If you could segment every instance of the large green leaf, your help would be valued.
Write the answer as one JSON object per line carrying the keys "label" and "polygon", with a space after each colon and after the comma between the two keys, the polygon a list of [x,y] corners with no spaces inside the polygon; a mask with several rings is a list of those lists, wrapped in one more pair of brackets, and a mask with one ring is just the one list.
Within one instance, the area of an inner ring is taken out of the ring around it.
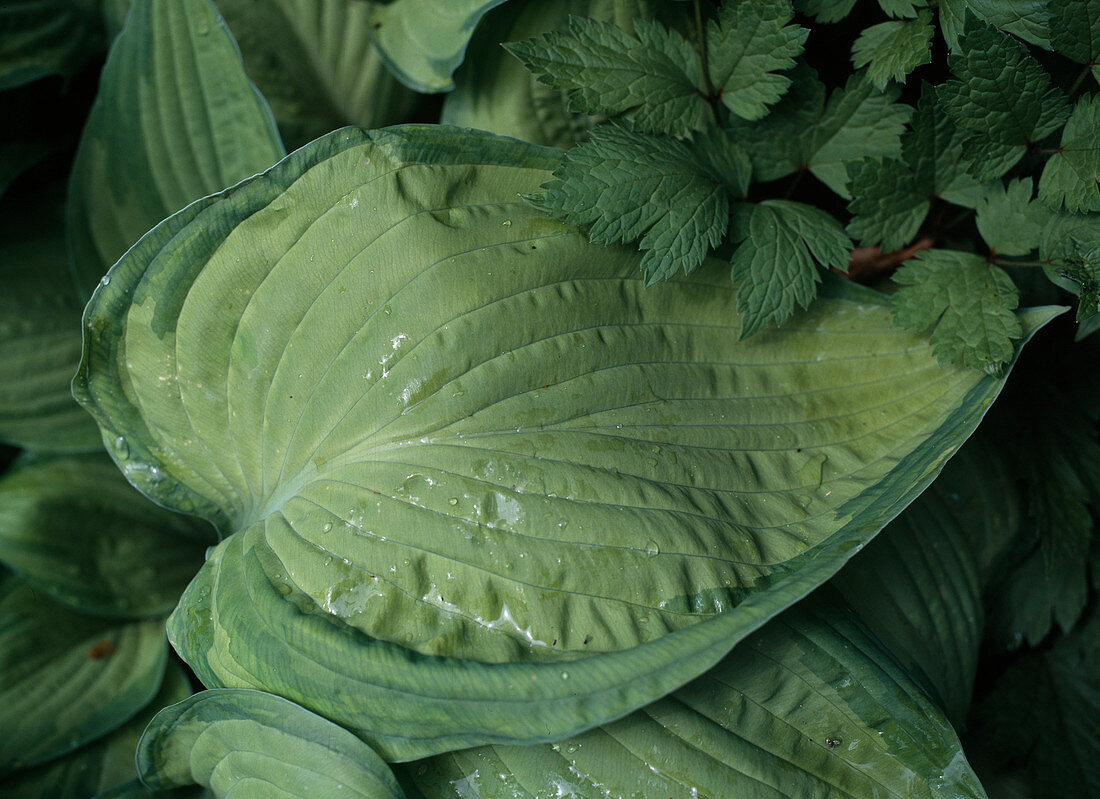
{"label": "large green leaf", "polygon": [[204,551],[213,531],[199,520],[163,510],[137,494],[106,456],[86,456],[38,462],[0,478],[0,560],[39,590],[82,611],[104,615],[141,616],[165,615],[172,610],[186,585],[202,564]]}
{"label": "large green leaf", "polygon": [[150,703],[136,715],[120,727],[80,749],[36,767],[19,771],[0,782],[0,796],[49,799],[85,799],[123,783],[136,779],[135,754],[139,740],[148,723],[160,709],[186,699],[192,692],[188,679],[181,667],[170,661],[160,690]]}
{"label": "large green leaf", "polygon": [[0,730],[0,777],[18,768],[35,765],[73,750],[121,725],[151,701],[160,686],[168,656],[162,621],[118,622],[83,615],[58,605],[12,575],[0,581]]}
{"label": "large green leaf", "polygon": [[68,273],[60,198],[48,188],[29,194],[6,197],[0,208],[0,277],[4,287],[0,294],[0,440],[44,452],[66,452],[102,449],[101,437],[90,417],[73,401],[70,385],[80,356],[81,308]]}
{"label": "large green leaf", "polygon": [[935,701],[953,723],[960,724],[965,720],[973,689],[985,619],[982,602],[986,576],[982,568],[986,552],[1010,544],[1021,514],[1012,480],[995,452],[971,442],[951,461],[931,487],[834,578],[833,583],[861,618]]}
{"label": "large green leaf", "polygon": [[100,79],[99,92],[87,121],[72,172],[67,218],[69,242],[78,284],[88,294],[107,269],[148,229],[195,199],[224,188],[269,167],[285,153],[266,102],[246,76],[234,41],[211,0],[134,0],[121,35],[115,40]]}
{"label": "large green leaf", "polygon": [[0,5],[0,92],[48,75],[59,74],[68,78],[105,46],[99,25],[95,0],[9,0]]}
{"label": "large green leaf", "polygon": [[269,102],[289,148],[297,147],[327,132],[349,124],[371,128],[399,122],[416,96],[398,82],[384,66],[369,36],[372,4],[361,0],[272,0],[262,3],[251,0],[217,0],[218,7],[240,45],[246,71]]}
{"label": "large green leaf", "polygon": [[142,782],[153,789],[165,789],[197,783],[210,787],[218,797],[308,797],[349,796],[367,799],[399,799],[404,796],[388,766],[373,750],[349,732],[291,702],[271,694],[253,690],[223,689],[202,692],[158,713],[142,736],[137,755]]}
{"label": "large green leaf", "polygon": [[[734,293],[722,263],[712,262],[688,278],[646,290],[631,250],[591,247],[579,233],[537,213],[518,198],[546,180],[558,152],[455,128],[411,127],[373,132],[342,130],[298,151],[262,176],[190,206],[151,232],[115,266],[86,311],[91,328],[75,390],[110,438],[127,442],[127,476],[158,502],[211,518],[230,537],[215,550],[169,622],[173,642],[208,686],[264,687],[357,731],[388,758],[405,758],[479,742],[547,740],[605,721],[663,695],[713,665],[737,640],[823,581],[927,485],[980,419],[1003,383],[967,369],[937,366],[927,339],[893,329],[881,295],[844,287],[784,328],[739,343]],[[1047,308],[1020,316],[1029,331],[1052,315]]]}
{"label": "large green leaf", "polygon": [[558,743],[526,747],[490,746],[444,754],[403,768],[399,775],[412,798],[526,799],[557,796],[598,799],[610,796],[691,799],[777,799],[836,796],[960,799],[986,796],[965,757],[952,727],[920,689],[833,593],[814,597],[787,612],[744,641],[719,666],[668,697],[623,718]]}
{"label": "large green leaf", "polygon": [[455,87],[451,75],[463,61],[468,43],[482,17],[491,9],[506,0],[394,0],[388,4],[374,3],[369,17],[368,30],[384,62],[399,80],[416,91],[431,93],[447,91]]}

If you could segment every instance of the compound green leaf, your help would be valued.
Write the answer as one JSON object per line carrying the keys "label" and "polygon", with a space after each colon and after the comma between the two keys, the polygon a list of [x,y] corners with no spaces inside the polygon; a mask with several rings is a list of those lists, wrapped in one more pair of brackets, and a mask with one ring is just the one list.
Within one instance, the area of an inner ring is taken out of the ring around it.
{"label": "compound green leaf", "polygon": [[1062,208],[1070,212],[1091,212],[1100,211],[1100,140],[1100,99],[1094,96],[1085,95],[1078,101],[1063,131],[1061,142],[1044,167],[1039,182],[1039,198],[1056,211]]}
{"label": "compound green leaf", "polygon": [[475,797],[479,799],[531,799],[558,796],[598,799],[609,796],[673,797],[677,799],[786,799],[790,797],[831,796],[958,799],[986,797],[944,715],[832,591],[806,600],[747,639],[713,670],[672,694],[624,718],[557,743],[529,747],[489,746],[444,754],[403,768],[400,775],[412,799]]}
{"label": "compound green leaf", "polygon": [[550,31],[541,37],[507,44],[506,48],[541,80],[554,89],[569,92],[571,110],[587,114],[617,114],[633,111],[633,126],[644,132],[684,135],[701,126],[711,117],[711,111],[700,91],[702,77],[696,50],[683,36],[653,20],[641,19],[634,21],[632,34],[610,22],[573,16],[566,31]]}
{"label": "compound green leaf", "polygon": [[[192,692],[189,681],[181,667],[169,661],[160,690],[150,703],[126,723],[106,735],[75,751],[36,767],[19,771],[0,782],[0,795],[28,799],[88,799],[123,783],[137,780],[135,754],[139,740],[148,723],[160,709],[186,699]],[[139,795],[149,794],[143,787]]]}
{"label": "compound green leaf", "polygon": [[852,53],[853,64],[857,69],[868,66],[867,75],[873,85],[881,91],[892,81],[903,83],[907,75],[915,68],[931,61],[931,43],[933,32],[930,13],[922,10],[915,20],[903,21],[891,21],[871,26],[863,31],[853,44]]}
{"label": "compound green leaf", "polygon": [[817,295],[817,285],[821,280],[818,265],[846,270],[852,243],[834,217],[815,207],[786,200],[767,200],[752,206],[747,222],[743,222],[745,238],[733,255],[731,278],[738,283],[738,310],[742,316],[741,338],[747,338],[770,324],[782,324],[793,314],[796,305],[805,309]]}
{"label": "compound green leaf", "polygon": [[[700,266],[710,251],[722,241],[729,226],[729,194],[691,146],[669,137],[639,133],[613,122],[593,130],[589,140],[566,152],[562,165],[554,173],[555,180],[543,185],[544,193],[530,198],[533,205],[571,225],[586,226],[591,241],[604,244],[636,241],[644,253],[640,266],[650,284],[671,278],[679,272],[690,273]],[[733,144],[735,157],[727,162],[741,165],[741,189],[746,188],[751,168],[746,155]]]}
{"label": "compound green leaf", "polygon": [[[705,671],[742,637],[823,581],[920,491],[976,425],[1002,383],[973,370],[938,366],[928,339],[891,328],[882,296],[845,286],[784,328],[739,343],[736,296],[723,264],[714,260],[689,276],[646,290],[632,250],[592,247],[583,236],[525,205],[519,197],[548,179],[559,152],[467,130],[415,126],[371,132],[342,130],[298,151],[265,174],[186,208],[151,232],[115,266],[86,311],[93,328],[74,390],[110,436],[127,441],[126,473],[159,503],[204,514],[226,533],[170,618],[170,639],[207,686],[266,688],[347,727],[392,760],[488,742],[535,742],[574,733],[640,707]],[[1053,314],[1043,308],[1020,317],[1029,332]]]}
{"label": "compound green leaf", "polygon": [[706,39],[709,78],[722,103],[736,115],[751,120],[762,118],[768,110],[788,89],[792,79],[780,73],[795,66],[809,32],[800,26],[789,24],[795,15],[789,0],[727,0],[719,8],[717,18],[708,25]]}
{"label": "compound green leaf", "polygon": [[822,24],[827,24],[837,22],[845,18],[855,6],[856,0],[794,0],[793,4],[796,10],[805,15],[814,17],[816,21]]}
{"label": "compound green leaf", "polygon": [[163,678],[167,657],[163,621],[120,622],[82,615],[55,603],[16,577],[9,576],[0,581],[0,721],[0,776],[65,754],[119,727],[153,699]]}
{"label": "compound green leaf", "polygon": [[0,92],[57,73],[69,79],[88,61],[105,48],[103,36],[98,24],[98,10],[95,3],[78,0],[14,0],[0,5]]}
{"label": "compound green leaf", "polygon": [[201,692],[159,712],[146,729],[138,748],[137,761],[142,781],[150,788],[163,790],[197,783],[209,787],[217,797],[273,798],[348,796],[366,799],[401,799],[404,795],[387,765],[371,748],[346,730],[278,696],[256,690],[220,689]]}
{"label": "compound green leaf", "polygon": [[412,104],[415,94],[396,80],[383,63],[370,38],[370,16],[375,4],[361,0],[219,0],[216,4],[240,47],[245,70],[269,104],[288,149],[294,149],[330,131],[349,124],[367,127],[380,127],[400,121]]}
{"label": "compound green leaf", "polygon": [[[939,0],[940,28],[950,50],[956,53],[960,48],[960,37],[964,35],[967,12],[989,25],[1044,48],[1049,48],[1051,36],[1051,9],[1057,0],[1050,3],[1031,0]],[[1071,3],[1076,3],[1080,0],[1067,0]],[[962,49],[968,49],[964,43]]]}
{"label": "compound green leaf", "polygon": [[900,137],[911,114],[911,108],[895,102],[899,90],[893,86],[885,93],[877,90],[863,73],[852,76],[845,87],[835,90],[825,103],[825,89],[811,69],[802,65],[791,72],[793,86],[774,107],[766,119],[755,122],[733,119],[730,126],[734,139],[750,153],[756,182],[775,180],[806,168],[838,194],[847,198],[847,164],[871,157],[896,157],[900,155]]}
{"label": "compound green leaf", "polygon": [[1069,105],[1061,90],[1052,86],[1048,75],[1023,44],[1003,32],[972,19],[974,27],[968,27],[961,40],[962,54],[949,56],[949,61],[954,78],[937,89],[947,115],[967,134],[963,144],[971,161],[997,163],[995,174],[983,169],[979,175],[983,179],[998,177],[1023,156],[1027,145],[1039,141],[1062,126],[1069,114]]}
{"label": "compound green leaf", "polygon": [[926,217],[931,206],[930,196],[906,164],[895,158],[873,159],[869,158],[849,165],[849,189],[854,197],[848,206],[853,216],[846,229],[863,246],[880,246],[886,251],[900,250],[915,237]]}
{"label": "compound green leaf", "polygon": [[231,185],[270,166],[285,153],[267,105],[246,76],[234,41],[211,0],[134,0],[122,32],[113,44],[100,80],[99,92],[87,121],[72,172],[67,213],[67,234],[80,290],[89,293],[110,265],[152,226],[194,200]]}
{"label": "compound green leaf", "polygon": [[997,181],[991,184],[976,206],[976,224],[981,235],[993,253],[1011,256],[1022,256],[1038,249],[1041,236],[1051,220],[1051,212],[1033,199],[1032,178],[1014,179],[1007,184]]}
{"label": "compound green leaf", "polygon": [[92,455],[41,461],[0,477],[0,560],[37,589],[78,610],[99,615],[142,617],[166,614],[172,610],[184,588],[203,562],[203,553],[214,532],[203,522],[161,509],[136,493],[106,456]]}
{"label": "compound green leaf", "polygon": [[893,297],[894,324],[912,330],[933,330],[931,340],[941,363],[961,362],[970,367],[996,374],[1013,355],[1013,342],[1021,333],[1019,321],[1013,311],[1018,303],[1018,291],[1011,279],[1003,270],[972,253],[942,250],[927,250],[919,253],[894,274],[894,281],[902,286]]}
{"label": "compound green leaf", "polygon": [[80,358],[81,305],[73,288],[64,240],[62,204],[63,187],[45,187],[43,191],[5,198],[0,210],[0,274],[5,289],[0,294],[0,440],[41,452],[82,452],[102,449],[102,439],[92,419],[73,401],[70,384]]}
{"label": "compound green leaf", "polygon": [[394,0],[388,4],[373,3],[367,23],[367,30],[383,61],[395,76],[408,87],[419,92],[432,93],[448,91],[455,87],[451,76],[464,59],[467,45],[483,15],[506,0]]}

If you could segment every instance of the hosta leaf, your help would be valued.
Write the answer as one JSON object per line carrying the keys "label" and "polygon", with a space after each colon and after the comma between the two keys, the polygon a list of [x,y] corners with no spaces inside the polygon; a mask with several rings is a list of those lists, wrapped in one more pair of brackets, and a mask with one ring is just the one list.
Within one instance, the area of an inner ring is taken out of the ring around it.
{"label": "hosta leaf", "polygon": [[374,3],[367,24],[367,29],[384,62],[400,81],[416,91],[431,93],[447,91],[455,87],[451,75],[463,61],[468,42],[480,20],[487,12],[506,0],[394,0],[388,4]]}
{"label": "hosta leaf", "polygon": [[82,611],[104,615],[140,617],[167,614],[174,607],[185,586],[201,565],[211,531],[203,522],[166,511],[137,494],[106,456],[88,455],[34,463],[0,478],[0,560],[39,590]]}
{"label": "hosta leaf", "polygon": [[113,44],[100,80],[99,92],[87,121],[72,172],[67,217],[70,248],[79,285],[88,294],[111,264],[154,224],[196,199],[231,185],[272,165],[284,152],[267,105],[245,75],[235,43],[210,0],[134,0],[123,31]]}
{"label": "hosta leaf", "polygon": [[388,766],[372,749],[346,730],[278,696],[254,690],[224,689],[201,692],[156,714],[139,743],[137,758],[142,781],[153,789],[168,789],[197,783],[209,787],[217,797],[265,797],[348,796],[369,799],[399,799],[404,796]]}
{"label": "hosta leaf", "polygon": [[678,799],[782,799],[811,796],[985,798],[948,721],[833,592],[806,600],[744,641],[717,667],[673,694],[622,719],[557,743],[530,747],[494,746],[448,753],[405,767],[400,776],[414,799],[457,797],[506,799],[564,796],[592,799],[614,796],[674,797]]}
{"label": "hosta leaf", "polygon": [[972,440],[951,461],[934,483],[833,579],[832,583],[911,677],[921,685],[954,725],[963,724],[971,700],[985,618],[982,604],[985,576],[978,555],[1008,543],[1020,518],[1011,478],[993,453]]}
{"label": "hosta leaf", "polygon": [[1078,101],[1063,131],[1061,142],[1044,167],[1039,182],[1039,197],[1055,210],[1065,209],[1071,212],[1100,212],[1100,146],[1096,143],[1100,134],[1100,100],[1086,95]]}
{"label": "hosta leaf", "polygon": [[151,719],[162,708],[186,699],[192,692],[188,679],[181,667],[169,661],[160,690],[150,703],[122,726],[76,751],[33,768],[20,771],[0,782],[0,795],[28,799],[86,799],[126,782],[136,781],[135,754],[140,737]]}
{"label": "hosta leaf", "polygon": [[370,16],[376,4],[362,0],[217,0],[216,4],[240,47],[245,69],[271,107],[288,148],[292,150],[331,130],[350,124],[378,128],[399,121],[411,106],[416,95],[396,80],[384,65],[370,38]]}
{"label": "hosta leaf", "polygon": [[566,30],[548,32],[541,37],[507,44],[507,49],[544,83],[555,89],[569,92],[570,109],[589,114],[617,114],[633,111],[633,126],[644,132],[684,135],[701,126],[713,115],[699,90],[702,80],[697,52],[683,36],[653,20],[637,19],[632,24],[633,33],[610,22],[573,16]]}
{"label": "hosta leaf", "polygon": [[125,722],[153,699],[161,682],[167,660],[163,621],[119,622],[82,615],[58,605],[13,576],[0,579],[0,693],[0,775],[62,755],[104,735]]}
{"label": "hosta leaf", "polygon": [[89,416],[73,401],[70,384],[80,357],[81,310],[67,265],[60,191],[47,187],[30,195],[6,197],[0,209],[0,271],[5,289],[0,294],[0,440],[43,452],[76,452],[102,449],[102,438]]}
{"label": "hosta leaf", "polygon": [[70,78],[89,60],[106,46],[98,23],[95,3],[76,0],[15,0],[0,5],[0,92],[55,73]]}
{"label": "hosta leaf", "polygon": [[[559,153],[466,130],[414,126],[374,132],[342,130],[298,151],[264,175],[188,207],[149,234],[115,266],[86,313],[93,327],[75,390],[109,435],[126,439],[128,476],[164,505],[201,512],[230,535],[212,554],[169,622],[174,643],[208,686],[265,687],[352,729],[391,760],[483,742],[547,740],[624,714],[701,673],[741,637],[821,582],[927,484],[980,418],[1002,384],[971,370],[938,367],[927,339],[892,329],[882,296],[847,287],[780,331],[739,343],[734,291],[719,261],[664,287],[645,289],[635,252],[598,247],[519,200],[546,179]],[[1051,317],[1048,308],[1021,317],[1027,330]]]}

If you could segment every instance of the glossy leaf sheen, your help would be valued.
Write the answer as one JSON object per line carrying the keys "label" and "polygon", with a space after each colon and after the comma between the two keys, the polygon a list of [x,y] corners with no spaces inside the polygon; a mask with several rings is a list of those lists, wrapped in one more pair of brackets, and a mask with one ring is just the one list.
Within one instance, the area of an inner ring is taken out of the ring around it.
{"label": "glossy leaf sheen", "polygon": [[134,0],[123,31],[113,45],[101,75],[99,93],[87,121],[72,172],[67,216],[70,248],[79,285],[88,293],[110,265],[152,226],[195,199],[225,188],[268,167],[285,154],[267,104],[246,77],[234,40],[210,0]]}
{"label": "glossy leaf sheen", "polygon": [[121,623],[82,615],[56,604],[11,575],[0,583],[0,726],[0,775],[62,755],[116,728],[149,703],[159,688],[167,660],[162,621]]}
{"label": "glossy leaf sheen", "polygon": [[621,719],[560,742],[529,747],[495,746],[450,753],[407,766],[401,775],[413,798],[546,799],[557,796],[599,799],[606,797],[668,797],[676,799],[778,799],[833,796],[960,799],[986,796],[962,753],[957,737],[947,720],[874,638],[832,594],[808,599],[748,638],[714,669],[671,695]]}
{"label": "glossy leaf sheen", "polygon": [[105,615],[137,617],[167,614],[172,610],[187,583],[202,564],[204,551],[213,532],[204,522],[164,510],[137,494],[106,456],[89,455],[41,462],[5,475],[0,482],[0,560],[37,588],[80,611]]}
{"label": "glossy leaf sheen", "polygon": [[368,746],[347,731],[278,696],[254,690],[222,689],[202,692],[159,712],[149,725],[138,746],[137,761],[142,781],[151,788],[164,789],[196,783],[210,787],[218,797],[318,797],[345,796],[369,799],[400,799],[404,796],[388,766]]}
{"label": "glossy leaf sheen", "polygon": [[[467,131],[412,127],[373,132],[341,130],[294,154],[263,176],[187,208],[151,233],[116,266],[89,306],[90,335],[75,390],[109,435],[126,439],[129,457],[119,463],[142,489],[164,504],[205,514],[232,536],[215,550],[169,622],[173,642],[208,686],[259,687],[281,694],[362,734],[389,759],[483,742],[546,740],[608,720],[666,693],[710,667],[739,638],[825,580],[927,484],[992,402],[1002,383],[967,369],[937,367],[927,339],[892,329],[880,295],[847,287],[786,327],[738,344],[734,293],[720,262],[666,286],[644,289],[631,250],[590,247],[580,234],[540,215],[517,198],[545,181],[558,152]],[[1020,317],[1029,331],[1051,316],[1044,309]]]}

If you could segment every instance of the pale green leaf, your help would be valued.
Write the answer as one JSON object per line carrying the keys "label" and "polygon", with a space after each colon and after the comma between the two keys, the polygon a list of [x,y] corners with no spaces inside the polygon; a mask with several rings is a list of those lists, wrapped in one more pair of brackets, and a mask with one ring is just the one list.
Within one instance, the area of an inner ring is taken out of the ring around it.
{"label": "pale green leaf", "polygon": [[[0,795],[25,799],[85,799],[109,791],[123,783],[137,780],[135,753],[140,738],[150,720],[163,707],[185,700],[192,692],[188,679],[179,665],[169,661],[159,692],[149,704],[123,725],[80,749],[36,767],[19,771],[0,782]],[[139,786],[136,796],[149,796],[150,792]]]}
{"label": "pale green leaf", "polygon": [[1044,166],[1039,182],[1039,198],[1056,211],[1064,208],[1071,212],[1100,212],[1100,101],[1100,97],[1085,95],[1079,99],[1063,131],[1060,144]]}
{"label": "pale green leaf", "polygon": [[993,253],[1010,256],[1023,256],[1039,248],[1040,239],[1052,216],[1047,208],[1032,199],[1033,183],[1031,178],[1011,180],[1007,185],[999,181],[995,182],[988,188],[975,208],[976,214],[975,221],[979,232]]}
{"label": "pale green leaf", "polygon": [[163,621],[120,622],[82,615],[55,603],[12,575],[0,579],[0,715],[0,776],[65,754],[119,727],[152,700],[160,685],[167,660]]}
{"label": "pale green leaf", "polygon": [[883,90],[890,81],[904,83],[906,77],[914,68],[931,62],[931,42],[933,31],[930,12],[922,10],[915,19],[908,21],[890,21],[865,28],[852,46],[852,62],[857,69],[866,66],[868,77],[878,90]]}
{"label": "pale green leaf", "polygon": [[210,788],[216,796],[264,799],[271,797],[311,797],[346,796],[367,799],[401,799],[404,795],[389,768],[371,748],[344,729],[280,697],[254,690],[222,689],[201,692],[159,712],[150,723],[138,746],[137,760],[142,782],[151,788],[163,790],[197,783]]}
{"label": "pale green leaf", "polygon": [[99,91],[84,130],[71,177],[67,217],[70,250],[80,289],[89,294],[109,266],[152,226],[194,200],[231,185],[270,166],[285,153],[266,103],[245,75],[235,43],[211,0],[134,0],[123,33],[115,40],[100,78]]}
{"label": "pale green leaf", "polygon": [[733,255],[731,277],[738,285],[738,310],[742,315],[741,338],[747,338],[770,324],[781,325],[793,314],[796,306],[806,308],[815,297],[820,279],[819,266],[846,270],[852,243],[837,220],[818,208],[786,200],[767,200],[753,206],[745,226],[746,238]]}
{"label": "pale green leaf", "polygon": [[790,23],[794,15],[790,0],[725,0],[718,11],[717,19],[711,21],[707,28],[706,41],[709,77],[723,104],[735,114],[745,119],[754,120],[765,116],[769,107],[785,93],[791,82],[790,78],[780,73],[795,66],[795,59],[801,54],[809,30]]}
{"label": "pale green leaf", "polygon": [[383,61],[395,76],[408,87],[420,92],[433,93],[448,91],[455,87],[451,76],[464,59],[467,45],[477,25],[487,12],[506,0],[394,0],[388,3],[373,3],[367,23],[367,30]]}
{"label": "pale green leaf", "polygon": [[[950,50],[957,53],[960,49],[960,38],[963,34],[967,12],[971,13],[979,20],[1040,47],[1049,48],[1051,32],[1051,14],[1047,3],[1034,0],[939,0],[940,28]],[[1073,4],[1082,0],[1068,0]],[[964,43],[962,50],[968,49]]]}
{"label": "pale green leaf", "polygon": [[816,796],[883,796],[931,799],[984,799],[985,795],[962,751],[953,729],[933,703],[833,592],[821,593],[787,612],[742,643],[718,666],[670,696],[621,719],[554,744],[527,747],[493,746],[448,753],[404,768],[412,799],[476,796],[480,799],[528,799],[557,796],[597,799],[608,797],[674,797],[678,799],[781,799]]}
{"label": "pale green leaf", "polygon": [[138,617],[168,614],[202,562],[204,549],[211,541],[213,531],[203,522],[163,510],[139,495],[105,456],[88,455],[36,462],[0,477],[0,560],[34,587],[79,610],[100,615]]}
{"label": "pale green leaf", "polygon": [[682,135],[702,126],[711,116],[710,108],[699,91],[702,81],[697,53],[692,45],[680,34],[652,20],[640,19],[634,21],[632,34],[610,22],[573,16],[566,31],[550,31],[541,37],[507,44],[506,48],[542,81],[554,89],[569,91],[571,110],[588,114],[617,114],[633,111],[633,125],[641,131]]}
{"label": "pale green leaf", "polygon": [[375,4],[358,0],[217,0],[216,4],[240,47],[246,72],[269,104],[288,149],[294,149],[325,133],[348,124],[379,127],[401,121],[416,95],[397,81],[382,62],[369,36],[369,17]]}
{"label": "pale green leaf", "polygon": [[6,197],[0,208],[0,272],[5,288],[0,294],[0,440],[42,452],[73,452],[101,450],[102,438],[89,416],[73,400],[70,386],[80,355],[81,305],[72,286],[63,234],[62,186],[46,186],[32,193]]}
{"label": "pale green leaf", "polygon": [[[89,337],[75,390],[110,436],[125,436],[130,477],[164,505],[201,512],[225,532],[168,623],[174,644],[206,685],[269,689],[351,729],[391,760],[484,743],[545,741],[605,722],[666,694],[718,661],[736,641],[819,584],[927,485],[980,419],[1002,383],[972,370],[938,366],[927,339],[891,328],[883,297],[845,285],[782,329],[739,343],[736,298],[722,262],[712,261],[687,278],[646,289],[632,248],[598,247],[519,200],[548,178],[559,152],[466,130],[414,126],[371,132],[342,130],[296,152],[267,173],[183,210],[150,233],[118,263],[86,313],[99,334]],[[1021,317],[1029,331],[1052,315],[1042,308]]]}
{"label": "pale green leaf", "polygon": [[967,366],[996,374],[1013,355],[1013,342],[1022,332],[1014,310],[1018,303],[1018,293],[1011,279],[1003,270],[975,254],[944,250],[926,250],[918,253],[895,274],[893,280],[903,286],[893,296],[894,324],[913,331],[933,329],[931,342],[941,363],[961,362]]}

